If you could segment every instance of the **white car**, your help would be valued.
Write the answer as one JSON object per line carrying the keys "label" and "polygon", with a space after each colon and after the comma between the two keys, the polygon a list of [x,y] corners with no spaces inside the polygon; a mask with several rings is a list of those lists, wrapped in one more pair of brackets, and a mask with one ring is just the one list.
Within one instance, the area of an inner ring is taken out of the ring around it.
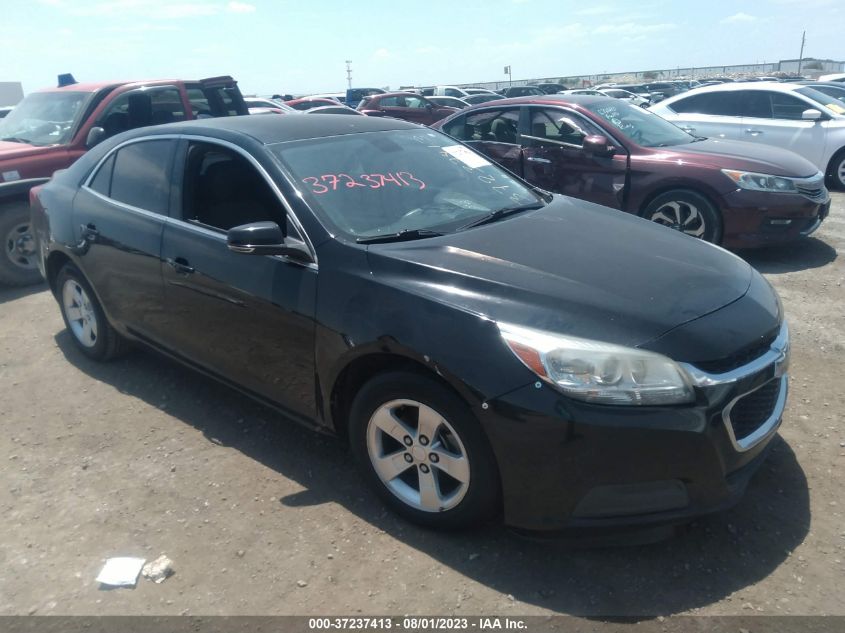
{"label": "white car", "polygon": [[808,86],[787,83],[737,82],[704,87],[677,95],[652,106],[650,110],[692,134],[699,136],[754,142],[788,149],[806,158],[832,179],[833,184],[845,190],[845,104]]}
{"label": "white car", "polygon": [[845,82],[845,73],[835,73],[831,74],[823,75],[818,78],[818,81],[839,82]]}
{"label": "white car", "polygon": [[633,105],[642,107],[646,107],[651,103],[650,100],[642,96],[620,88],[615,88],[610,87],[599,90],[603,95],[618,99],[626,100]]}
{"label": "white car", "polygon": [[439,85],[434,88],[433,96],[444,96],[460,98],[467,97],[470,93],[463,89],[455,86]]}

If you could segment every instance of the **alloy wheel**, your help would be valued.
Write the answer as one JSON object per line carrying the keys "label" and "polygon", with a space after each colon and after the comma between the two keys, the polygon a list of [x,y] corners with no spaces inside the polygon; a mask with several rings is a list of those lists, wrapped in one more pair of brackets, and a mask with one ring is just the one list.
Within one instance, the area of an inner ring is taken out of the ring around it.
{"label": "alloy wheel", "polygon": [[838,179],[838,183],[841,187],[845,187],[845,156],[840,160],[840,161],[836,170],[836,174]]}
{"label": "alloy wheel", "polygon": [[74,279],[66,279],[62,289],[62,299],[64,312],[69,326],[76,339],[85,347],[92,348],[96,345],[98,334],[98,325],[96,313],[90,300],[84,288]]}
{"label": "alloy wheel", "polygon": [[19,223],[12,227],[5,237],[5,253],[7,258],[17,267],[27,270],[32,270],[36,268],[36,248],[34,239],[30,232],[29,223]]}
{"label": "alloy wheel", "polygon": [[706,225],[704,216],[694,204],[686,201],[671,201],[662,205],[652,213],[649,219],[662,225],[677,230],[694,237],[701,238],[705,235]]}
{"label": "alloy wheel", "polygon": [[470,483],[470,463],[465,447],[454,427],[435,410],[417,401],[402,399],[384,403],[372,414],[367,427],[367,449],[371,463],[378,477],[390,492],[410,507],[427,512],[441,512],[456,507],[465,496]]}

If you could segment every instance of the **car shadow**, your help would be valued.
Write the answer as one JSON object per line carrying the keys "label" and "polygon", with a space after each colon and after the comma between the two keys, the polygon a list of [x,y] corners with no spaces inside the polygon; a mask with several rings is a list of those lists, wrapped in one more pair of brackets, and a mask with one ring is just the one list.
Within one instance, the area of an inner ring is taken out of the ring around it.
{"label": "car shadow", "polygon": [[837,250],[823,241],[814,237],[804,239],[783,245],[754,249],[739,250],[735,252],[762,273],[786,273],[822,267],[834,261],[837,257]]}
{"label": "car shadow", "polygon": [[0,283],[0,304],[10,302],[48,289],[46,282],[39,282],[39,283],[21,287],[7,286]]}
{"label": "car shadow", "polygon": [[465,533],[441,533],[419,528],[388,512],[355,472],[352,458],[341,440],[308,431],[244,396],[166,358],[140,350],[123,359],[105,364],[90,361],[76,349],[69,333],[62,331],[54,339],[69,362],[91,377],[158,408],[165,397],[170,416],[201,431],[211,442],[231,447],[301,485],[305,490],[279,499],[289,509],[336,502],[369,523],[463,575],[508,596],[558,613],[588,617],[618,617],[636,620],[688,611],[719,601],[769,576],[805,538],[810,526],[809,496],[806,478],[789,444],[776,437],[769,458],[750,484],[745,497],[734,509],[698,520],[672,538],[648,545],[586,548],[571,539],[558,537],[530,538],[497,524]]}

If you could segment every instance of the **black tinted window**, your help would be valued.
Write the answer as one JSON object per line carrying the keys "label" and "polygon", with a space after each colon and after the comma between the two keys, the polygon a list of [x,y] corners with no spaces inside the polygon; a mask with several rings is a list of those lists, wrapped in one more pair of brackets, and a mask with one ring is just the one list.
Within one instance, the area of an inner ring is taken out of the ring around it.
{"label": "black tinted window", "polygon": [[738,92],[724,92],[714,92],[689,96],[674,103],[670,106],[673,111],[680,113],[691,113],[724,116],[741,116],[741,111]]}
{"label": "black tinted window", "polygon": [[742,113],[744,117],[761,118],[772,118],[772,105],[769,93],[761,91],[749,91],[743,94],[743,106]]}
{"label": "black tinted window", "polygon": [[90,185],[90,188],[99,193],[105,196],[109,196],[114,160],[114,154],[112,154],[102,165],[95,176]]}
{"label": "black tinted window", "polygon": [[173,143],[167,139],[134,143],[118,150],[114,163],[110,197],[115,200],[135,207],[167,215],[170,189],[170,168]]}

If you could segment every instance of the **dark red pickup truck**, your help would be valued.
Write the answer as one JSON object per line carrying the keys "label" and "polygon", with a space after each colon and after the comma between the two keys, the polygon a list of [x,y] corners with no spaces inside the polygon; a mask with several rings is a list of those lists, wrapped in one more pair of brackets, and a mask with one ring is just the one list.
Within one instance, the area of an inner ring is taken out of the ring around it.
{"label": "dark red pickup truck", "polygon": [[190,119],[249,114],[235,79],[227,75],[195,81],[163,80],[128,82],[75,83],[32,93],[24,99],[4,118],[0,119],[0,238],[2,245],[0,256],[0,283],[11,285],[27,285],[41,280],[35,262],[34,243],[29,231],[29,193],[32,188],[47,181],[55,171],[66,168],[90,148],[110,136],[134,128]]}

